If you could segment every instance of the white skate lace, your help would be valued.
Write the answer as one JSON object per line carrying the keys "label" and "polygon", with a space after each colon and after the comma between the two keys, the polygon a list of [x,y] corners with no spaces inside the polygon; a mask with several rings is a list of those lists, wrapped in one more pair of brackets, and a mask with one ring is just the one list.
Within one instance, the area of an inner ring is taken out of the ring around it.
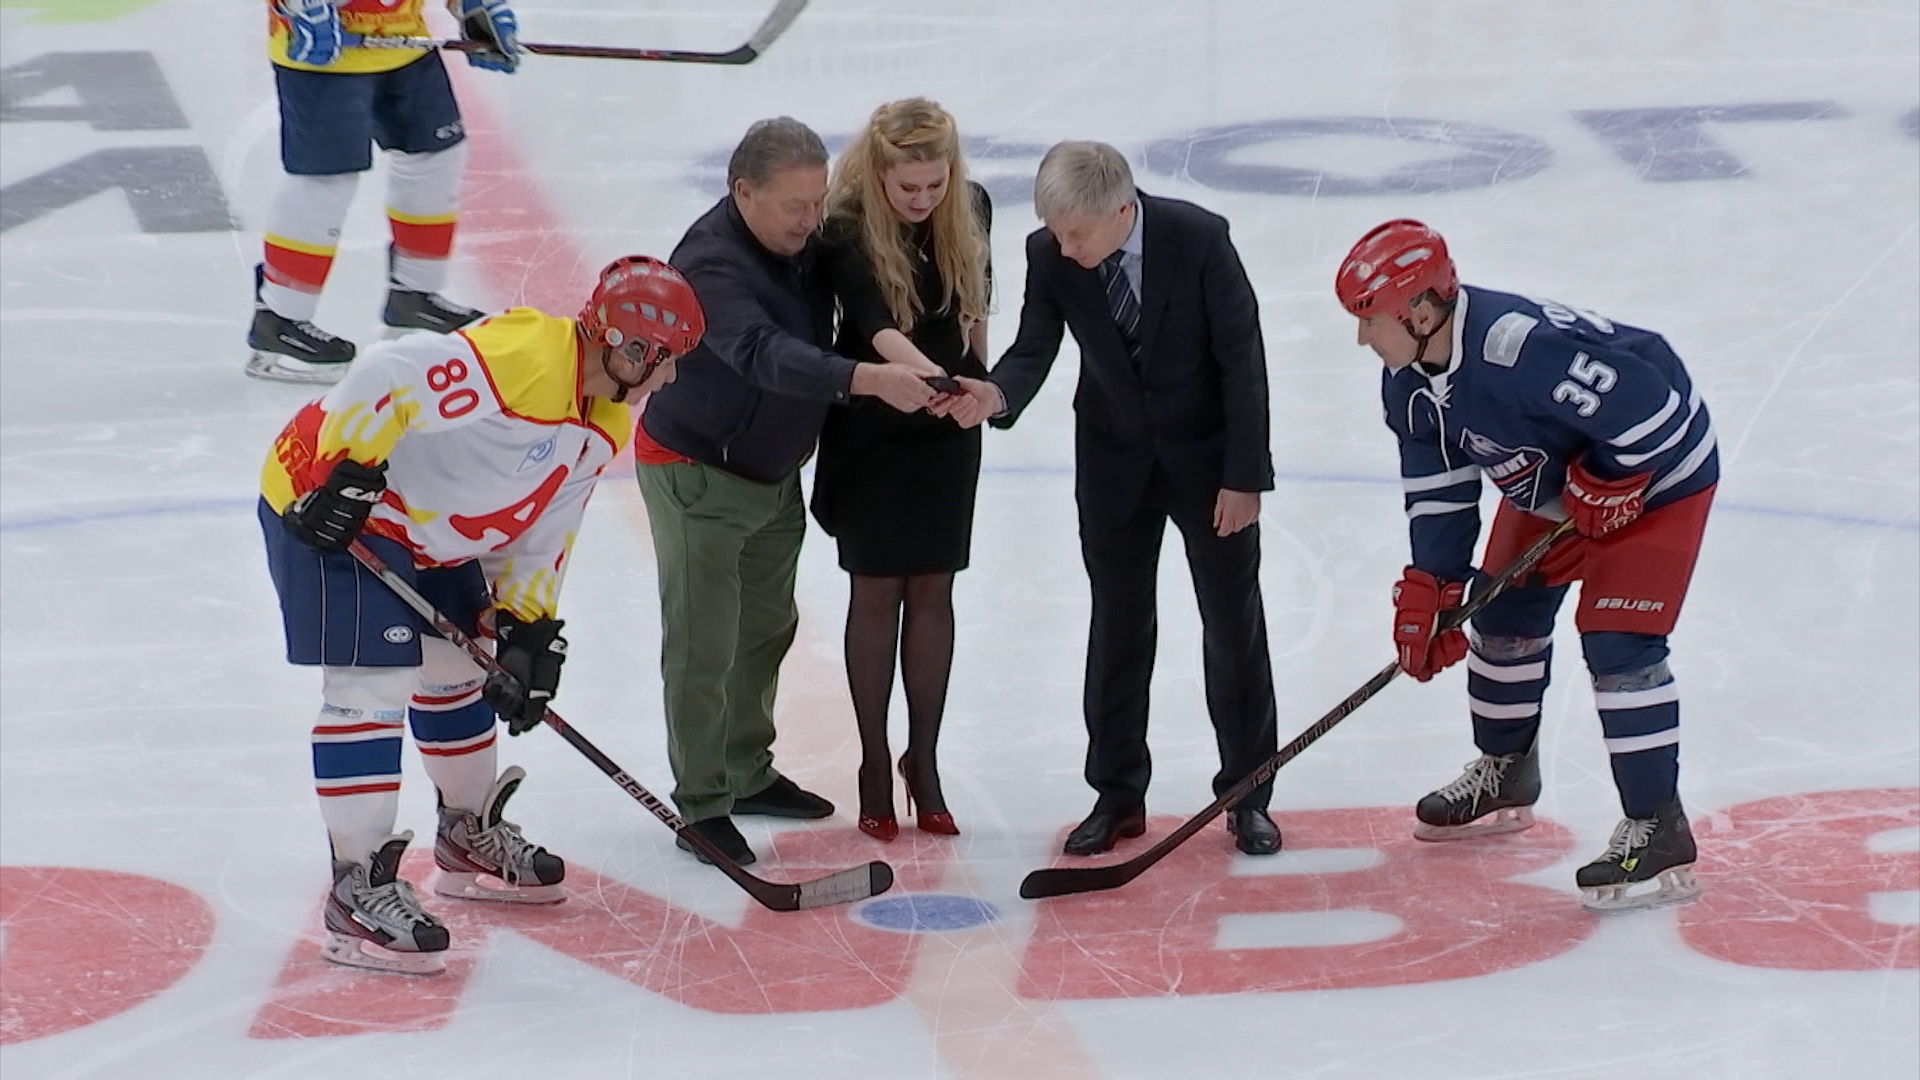
{"label": "white skate lace", "polygon": [[421,907],[417,896],[408,882],[403,879],[379,886],[363,886],[355,889],[356,906],[365,914],[388,923],[415,926],[433,921]]}
{"label": "white skate lace", "polygon": [[525,840],[518,825],[503,820],[491,829],[469,829],[471,849],[498,868],[502,880],[514,885],[533,878],[532,858],[539,847]]}
{"label": "white skate lace", "polygon": [[1477,802],[1480,797],[1493,795],[1497,792],[1509,759],[1487,755],[1483,755],[1464,766],[1465,771],[1459,778],[1439,789],[1438,794],[1447,801],[1452,802],[1470,796]]}
{"label": "white skate lace", "polygon": [[1613,832],[1607,849],[1601,858],[1611,861],[1623,858],[1632,851],[1647,845],[1657,824],[1657,818],[1642,819],[1623,819]]}

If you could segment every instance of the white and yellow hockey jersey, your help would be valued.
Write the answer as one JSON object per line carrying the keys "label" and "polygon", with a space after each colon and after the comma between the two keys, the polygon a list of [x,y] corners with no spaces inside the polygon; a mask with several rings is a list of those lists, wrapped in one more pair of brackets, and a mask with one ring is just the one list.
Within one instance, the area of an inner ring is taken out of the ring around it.
{"label": "white and yellow hockey jersey", "polygon": [[525,619],[557,615],[557,596],[571,544],[598,476],[631,438],[635,422],[627,405],[581,395],[582,356],[573,321],[518,307],[448,335],[420,334],[368,348],[355,359],[342,381],[298,413],[277,438],[263,470],[262,495],[276,512],[325,482],[335,464],[346,457],[370,465],[387,461],[388,491],[369,519],[366,531],[406,544],[419,566],[449,565],[478,557],[493,583],[497,603]]}
{"label": "white and yellow hockey jersey", "polygon": [[[267,0],[268,26],[268,52],[273,64],[295,69],[340,74],[355,74],[391,71],[416,61],[427,53],[424,49],[373,48],[347,43],[333,64],[324,67],[294,62],[287,57],[291,26],[275,0]],[[335,0],[342,31],[350,42],[366,37],[420,37],[432,34],[425,15],[426,0]]]}

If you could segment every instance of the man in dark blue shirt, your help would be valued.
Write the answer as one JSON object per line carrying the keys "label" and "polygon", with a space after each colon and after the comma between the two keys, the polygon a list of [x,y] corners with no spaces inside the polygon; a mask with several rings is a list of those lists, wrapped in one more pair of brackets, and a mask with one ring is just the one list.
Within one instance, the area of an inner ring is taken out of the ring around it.
{"label": "man in dark blue shirt", "polygon": [[653,536],[662,608],[661,666],[675,802],[686,821],[738,864],[756,859],[731,816],[758,815],[810,819],[832,815],[833,804],[780,774],[773,766],[774,707],[779,668],[796,633],[795,579],[806,522],[798,470],[813,449],[831,404],[864,394],[908,413],[932,404],[935,395],[920,376],[902,365],[858,364],[829,350],[833,300],[813,257],[827,183],[827,154],[818,136],[798,120],[782,117],[754,123],[728,161],[729,192],[688,229],[673,255],[707,315],[707,337],[678,366],[678,379],[649,398],[634,443],[638,479]]}
{"label": "man in dark blue shirt", "polygon": [[[1561,304],[1461,285],[1443,239],[1420,222],[1399,219],[1374,229],[1350,251],[1335,280],[1338,299],[1359,321],[1358,340],[1382,358],[1385,420],[1398,439],[1413,560],[1396,586],[1394,634],[1401,668],[1421,681],[1465,657],[1475,741],[1482,754],[1461,777],[1419,801],[1416,837],[1449,841],[1527,829],[1540,791],[1537,732],[1549,677],[1555,616],[1573,580],[1584,581],[1576,619],[1625,816],[1605,853],[1576,874],[1589,908],[1616,909],[1676,902],[1697,896],[1694,841],[1677,794],[1679,704],[1666,644],[1685,598],[1718,476],[1716,442],[1709,414],[1683,363],[1660,335]],[[1473,618],[1473,632],[1437,629],[1441,612],[1463,603],[1480,526],[1478,502],[1483,474],[1502,492],[1484,562],[1496,571],[1569,516],[1577,534],[1560,542],[1536,572],[1488,604]]]}

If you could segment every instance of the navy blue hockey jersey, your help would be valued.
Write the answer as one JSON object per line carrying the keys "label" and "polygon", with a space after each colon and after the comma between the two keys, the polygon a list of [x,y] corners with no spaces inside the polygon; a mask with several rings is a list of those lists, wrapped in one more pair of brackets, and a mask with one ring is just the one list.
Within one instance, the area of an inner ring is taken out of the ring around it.
{"label": "navy blue hockey jersey", "polygon": [[1464,580],[1470,571],[1480,527],[1478,501],[1483,473],[1517,509],[1559,521],[1567,515],[1560,498],[1569,462],[1576,459],[1603,480],[1651,472],[1647,506],[1651,509],[1702,491],[1718,480],[1716,441],[1707,410],[1682,362],[1660,335],[1549,301],[1462,286],[1452,322],[1453,350],[1448,368],[1437,373],[1419,364],[1383,373],[1386,422],[1398,437],[1413,564],[1443,580]]}

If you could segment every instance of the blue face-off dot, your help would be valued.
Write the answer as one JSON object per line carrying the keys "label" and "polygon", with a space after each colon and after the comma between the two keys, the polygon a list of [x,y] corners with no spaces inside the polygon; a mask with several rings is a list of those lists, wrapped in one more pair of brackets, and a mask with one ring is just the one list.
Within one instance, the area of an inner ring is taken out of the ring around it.
{"label": "blue face-off dot", "polygon": [[853,916],[857,921],[876,929],[904,933],[937,933],[969,929],[997,921],[1001,913],[994,905],[971,897],[941,894],[909,894],[873,900],[854,909]]}

